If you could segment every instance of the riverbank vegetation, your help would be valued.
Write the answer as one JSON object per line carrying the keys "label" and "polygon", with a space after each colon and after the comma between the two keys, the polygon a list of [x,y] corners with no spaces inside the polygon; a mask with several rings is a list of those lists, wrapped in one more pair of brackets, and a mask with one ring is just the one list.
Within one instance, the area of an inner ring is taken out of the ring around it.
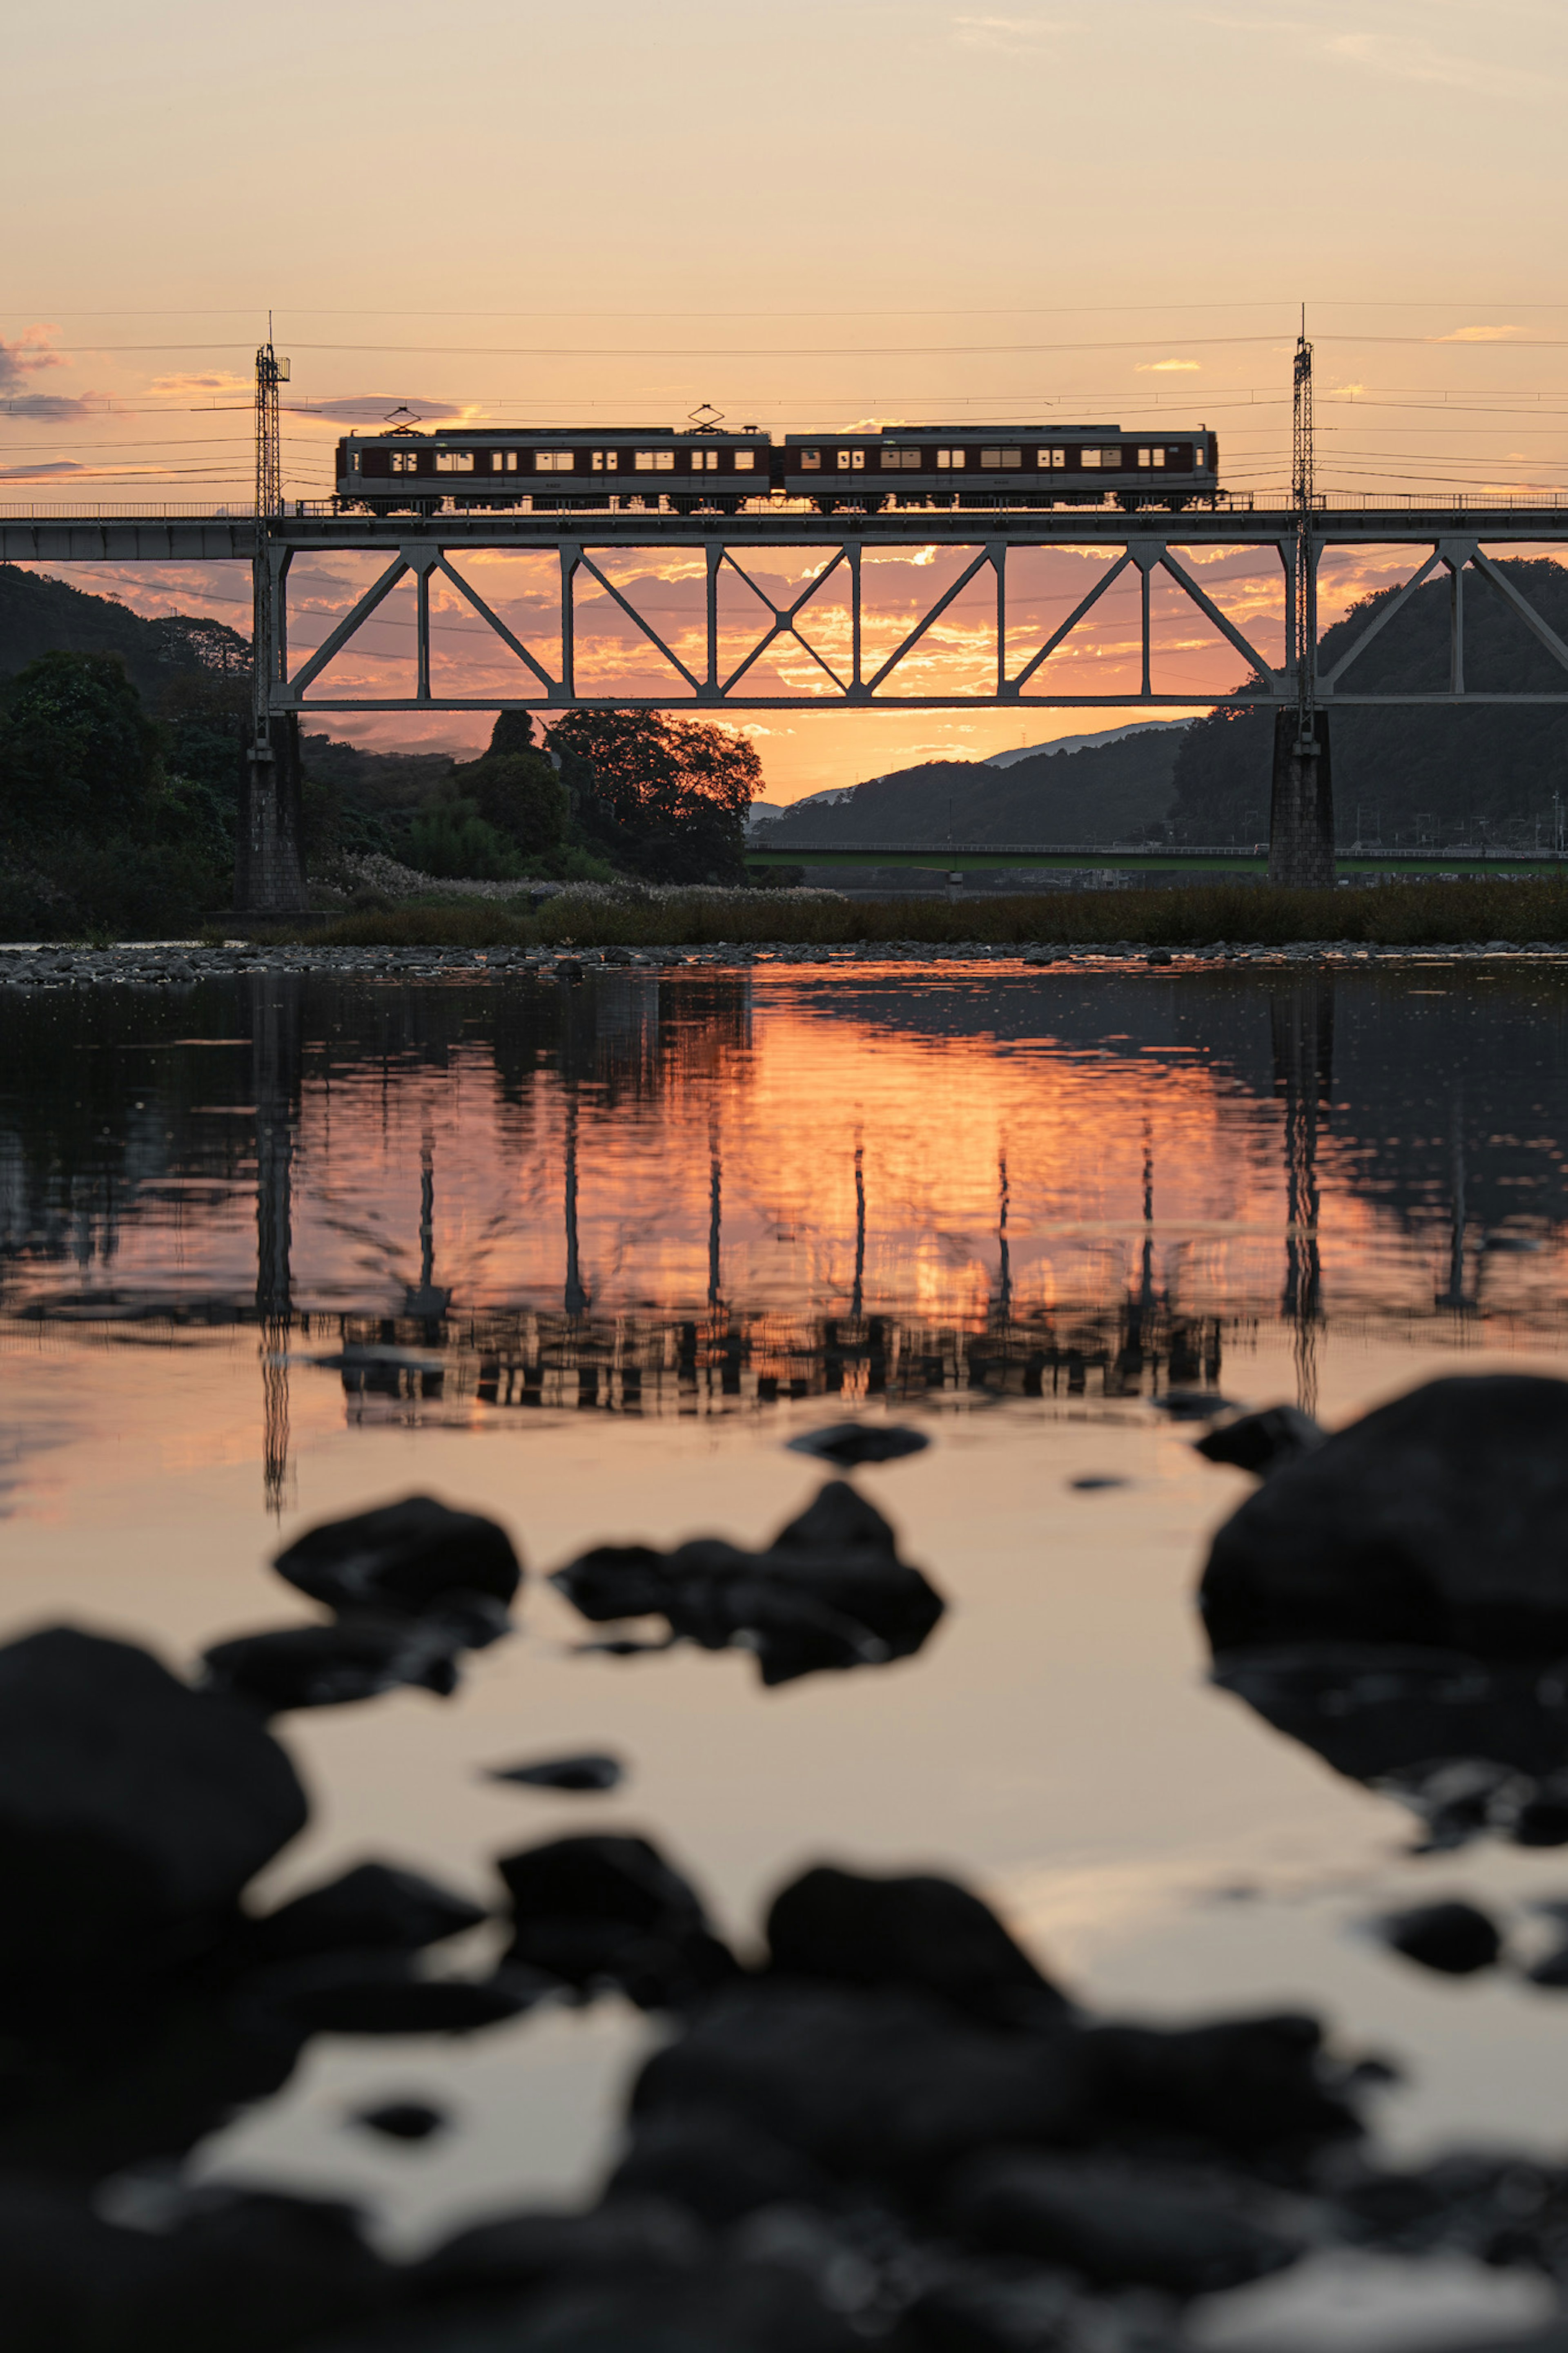
{"label": "riverbank vegetation", "polygon": [[350,914],[326,926],[278,926],[267,938],[350,946],[689,946],[769,942],[810,944],[986,943],[1016,945],[1144,944],[1173,948],[1329,941],[1410,947],[1469,944],[1555,944],[1568,942],[1568,882],[1394,882],[1382,887],[1302,892],[1246,883],[949,899],[848,899],[824,892],[699,890],[641,891],[564,890],[533,908],[524,899],[417,905]]}

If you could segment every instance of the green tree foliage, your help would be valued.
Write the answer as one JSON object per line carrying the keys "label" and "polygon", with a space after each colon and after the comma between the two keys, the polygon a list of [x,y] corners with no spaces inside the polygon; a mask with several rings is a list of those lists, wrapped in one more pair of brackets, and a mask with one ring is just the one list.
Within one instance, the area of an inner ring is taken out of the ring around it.
{"label": "green tree foliage", "polygon": [[498,755],[488,754],[478,762],[455,765],[451,781],[458,797],[472,800],[485,821],[510,839],[527,857],[559,848],[564,839],[568,812],[567,794],[547,758],[537,751]]}
{"label": "green tree foliage", "polygon": [[401,855],[421,872],[441,879],[505,880],[521,877],[526,863],[515,842],[482,815],[476,800],[458,797],[416,812],[408,828]]}
{"label": "green tree foliage", "polygon": [[53,652],[28,664],[9,685],[0,730],[0,827],[9,838],[51,837],[67,830],[98,838],[142,824],[162,776],[160,733],[117,657]]}
{"label": "green tree foliage", "polygon": [[562,757],[563,777],[576,785],[574,821],[583,841],[601,850],[618,868],[658,882],[739,882],[744,878],[743,841],[746,813],[763,784],[760,764],[750,743],[710,723],[676,720],[653,712],[567,712],[550,733],[551,750]]}
{"label": "green tree foliage", "polygon": [[235,792],[198,776],[165,772],[164,756],[172,732],[151,718],[118,656],[56,651],[32,661],[11,681],[0,711],[0,935],[68,937],[89,932],[142,934],[190,931],[226,896],[232,859]]}

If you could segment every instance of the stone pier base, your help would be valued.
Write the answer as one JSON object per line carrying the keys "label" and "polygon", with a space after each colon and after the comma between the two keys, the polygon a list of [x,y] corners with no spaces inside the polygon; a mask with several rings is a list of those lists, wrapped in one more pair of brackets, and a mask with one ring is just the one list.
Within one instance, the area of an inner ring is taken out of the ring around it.
{"label": "stone pier base", "polygon": [[1301,750],[1299,742],[1299,717],[1295,709],[1282,708],[1276,712],[1273,755],[1268,876],[1270,882],[1294,888],[1332,888],[1335,882],[1334,821],[1328,715],[1319,712],[1314,720],[1315,750]]}
{"label": "stone pier base", "polygon": [[302,782],[297,720],[291,715],[271,723],[271,759],[249,758],[244,774],[237,841],[234,902],[236,910],[254,914],[295,913],[307,907],[307,891],[303,845]]}

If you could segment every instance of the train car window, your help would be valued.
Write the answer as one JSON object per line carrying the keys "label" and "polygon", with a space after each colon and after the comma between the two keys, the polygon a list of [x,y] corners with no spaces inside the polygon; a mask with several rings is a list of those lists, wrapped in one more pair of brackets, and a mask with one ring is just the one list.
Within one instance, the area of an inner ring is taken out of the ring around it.
{"label": "train car window", "polygon": [[822,459],[821,450],[810,448],[800,451],[800,459],[803,470],[820,470]]}
{"label": "train car window", "polygon": [[634,470],[639,471],[674,471],[674,453],[672,449],[636,451],[634,459]]}
{"label": "train car window", "polygon": [[737,470],[754,470],[755,453],[748,448],[732,451],[733,465]]}
{"label": "train car window", "polygon": [[706,470],[716,470],[719,464],[719,455],[717,451],[692,450],[691,455],[691,471],[696,472]]}
{"label": "train car window", "polygon": [[618,452],[613,449],[608,451],[595,451],[592,453],[591,463],[591,470],[595,471],[618,470]]}
{"label": "train car window", "polygon": [[533,455],[536,472],[567,472],[574,470],[574,452],[571,450],[536,450]]}
{"label": "train car window", "polygon": [[1191,463],[1194,470],[1202,470],[1208,462],[1205,445],[1200,441],[1193,449]]}
{"label": "train car window", "polygon": [[475,452],[438,448],[436,454],[436,470],[447,473],[472,472],[475,469]]}
{"label": "train car window", "polygon": [[879,452],[879,463],[883,470],[918,470],[921,464],[922,452],[917,448],[885,448]]}
{"label": "train car window", "polygon": [[345,470],[352,472],[359,470],[359,453],[350,449],[345,455],[344,462]]}
{"label": "train car window", "polygon": [[1089,469],[1101,468],[1106,470],[1120,469],[1122,464],[1122,452],[1120,447],[1084,448],[1081,453],[1081,465]]}
{"label": "train car window", "polygon": [[1041,469],[1062,468],[1065,464],[1067,452],[1063,447],[1058,446],[1054,448],[1042,448],[1036,452],[1037,467]]}
{"label": "train car window", "polygon": [[864,470],[865,453],[863,449],[841,449],[836,454],[838,470]]}
{"label": "train car window", "polygon": [[981,448],[980,462],[983,469],[1016,470],[1023,464],[1021,448]]}
{"label": "train car window", "polygon": [[416,474],[418,470],[418,451],[410,449],[393,451],[391,459],[391,470],[394,474]]}
{"label": "train car window", "polygon": [[966,453],[963,448],[952,449],[939,449],[936,454],[936,462],[939,470],[959,470],[964,468],[966,461]]}
{"label": "train car window", "polygon": [[1140,468],[1163,468],[1166,461],[1165,449],[1162,447],[1141,447],[1137,450],[1137,463]]}

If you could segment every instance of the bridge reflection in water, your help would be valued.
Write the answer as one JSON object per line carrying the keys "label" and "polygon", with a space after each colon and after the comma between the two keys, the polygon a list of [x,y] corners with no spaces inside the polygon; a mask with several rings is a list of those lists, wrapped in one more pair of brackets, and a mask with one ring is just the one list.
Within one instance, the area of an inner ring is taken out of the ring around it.
{"label": "bridge reflection in water", "polygon": [[183,995],[51,993],[0,1009],[0,1343],[5,1328],[254,1325],[261,1377],[263,1480],[275,1507],[289,1495],[290,1383],[336,1381],[350,1421],[506,1421],[552,1410],[635,1416],[759,1413],[789,1400],[1037,1401],[1047,1411],[1219,1383],[1227,1355],[1284,1327],[1303,1404],[1315,1402],[1323,1336],[1374,1327],[1468,1345],[1481,1333],[1517,1346],[1563,1342],[1563,981],[1525,968],[1487,980],[1442,967],[1348,975],[842,971],[684,976],[606,972],[576,989],[453,981],[415,988],[258,973]]}

